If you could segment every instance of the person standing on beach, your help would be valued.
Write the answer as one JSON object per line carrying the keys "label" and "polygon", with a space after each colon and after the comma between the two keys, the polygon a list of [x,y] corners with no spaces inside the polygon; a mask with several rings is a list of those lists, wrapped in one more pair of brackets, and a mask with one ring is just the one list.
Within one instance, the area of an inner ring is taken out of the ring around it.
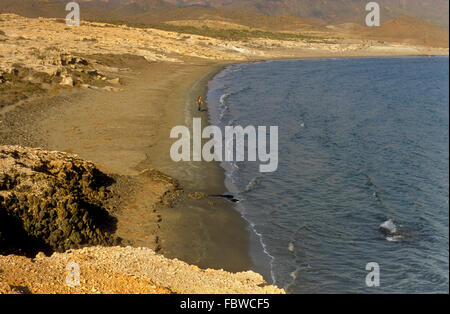
{"label": "person standing on beach", "polygon": [[204,103],[202,97],[203,96],[199,96],[197,100],[198,110],[198,111],[202,111],[202,110],[201,108]]}

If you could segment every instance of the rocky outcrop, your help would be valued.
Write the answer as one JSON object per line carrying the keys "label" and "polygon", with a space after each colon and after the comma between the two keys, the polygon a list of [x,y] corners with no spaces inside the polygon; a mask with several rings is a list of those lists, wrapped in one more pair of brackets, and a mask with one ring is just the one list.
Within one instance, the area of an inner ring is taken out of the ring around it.
{"label": "rocky outcrop", "polygon": [[104,206],[112,195],[107,187],[112,183],[112,179],[98,170],[93,163],[81,159],[74,155],[58,152],[51,152],[39,149],[24,148],[19,146],[0,146],[0,251],[7,252],[21,251],[25,253],[32,253],[37,250],[49,249],[59,251],[63,251],[70,248],[77,248],[87,245],[107,245],[116,244],[119,240],[112,236],[110,231],[114,231],[114,220]]}
{"label": "rocky outcrop", "polygon": [[[168,259],[148,248],[115,247],[104,247],[120,242],[111,234],[113,222],[108,212],[108,201],[113,195],[109,187],[113,180],[96,168],[93,163],[67,153],[13,146],[0,146],[0,253],[29,253],[30,257],[15,255],[0,256],[0,293],[16,294],[25,293],[245,293],[285,293],[282,289],[267,284],[261,275],[250,271],[233,274],[222,270],[202,269],[175,259]],[[167,192],[161,198],[162,203],[170,205],[182,191],[178,181],[154,169],[145,169],[140,175],[163,186]],[[68,264],[77,264],[81,270],[79,285],[67,285]],[[48,257],[38,251],[58,251]]]}

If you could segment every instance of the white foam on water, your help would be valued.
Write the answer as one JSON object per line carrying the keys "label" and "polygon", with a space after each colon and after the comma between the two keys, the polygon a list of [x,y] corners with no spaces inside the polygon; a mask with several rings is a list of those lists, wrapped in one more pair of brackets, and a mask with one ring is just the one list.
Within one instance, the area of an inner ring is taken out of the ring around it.
{"label": "white foam on water", "polygon": [[[243,219],[247,222],[250,227],[251,232],[255,235],[257,240],[262,248],[263,254],[268,257],[269,262],[270,276],[273,284],[276,284],[276,281],[274,269],[274,265],[275,257],[270,254],[266,245],[263,240],[263,237],[261,233],[257,232],[255,224],[248,220],[246,216],[246,210],[242,203],[237,203],[236,208],[240,213]],[[236,176],[235,175],[239,170],[239,165],[235,162],[224,161],[220,164],[225,171],[225,184],[229,192],[236,194],[243,193],[239,191],[237,183],[235,181]],[[235,92],[224,92],[219,98],[217,104],[216,117],[210,117],[213,121],[217,121],[217,124],[224,124],[222,120],[231,107],[227,100],[231,95],[240,93],[249,89],[249,87],[244,87]],[[240,66],[232,66],[227,68],[216,77],[225,77],[228,73],[226,72],[234,72],[241,71],[243,66],[239,65]],[[231,140],[225,143],[225,155],[229,157],[228,159],[232,160],[232,149],[235,141]],[[260,174],[258,173],[249,183],[247,186],[249,190],[254,188],[257,184]],[[236,121],[232,118],[227,125],[231,125]],[[240,196],[240,200],[245,200],[245,197]]]}
{"label": "white foam on water", "polygon": [[290,277],[292,278],[292,281],[285,286],[284,289],[287,290],[294,284],[298,277],[300,270],[300,268],[296,268],[293,272],[290,273]]}
{"label": "white foam on water", "polygon": [[403,236],[399,235],[397,235],[390,237],[386,237],[386,240],[389,242],[397,242],[401,241],[402,238],[403,240]]}
{"label": "white foam on water", "polygon": [[259,182],[259,177],[261,177],[261,175],[259,172],[247,185],[245,188],[244,192],[249,192],[255,188],[255,187]]}
{"label": "white foam on water", "polygon": [[295,247],[293,243],[291,241],[288,246],[288,249],[290,252],[294,252],[295,251]]}
{"label": "white foam on water", "polygon": [[[256,225],[247,218],[245,214],[246,214],[245,208],[240,202],[236,206],[242,217],[248,224],[250,226],[250,230],[255,234],[263,250],[263,252],[269,259],[269,265],[270,273],[272,284],[276,284],[276,281],[274,269],[274,265],[275,257],[271,255],[268,251],[267,247],[263,240],[263,237],[261,233],[257,232]],[[226,187],[231,193],[235,193],[239,194],[238,188],[236,183],[234,179],[234,173],[240,169],[232,162],[224,162],[221,166],[225,169],[226,179]],[[243,200],[246,198],[240,196],[239,198]]]}
{"label": "white foam on water", "polygon": [[220,111],[218,119],[219,122],[222,122],[224,116],[227,111],[228,111],[229,107],[227,103],[226,104],[226,99],[231,95],[228,93],[226,93],[222,95],[219,100],[220,107]]}
{"label": "white foam on water", "polygon": [[222,95],[219,100],[220,104],[225,105],[225,101],[227,97],[228,98],[230,95],[230,93],[226,93]]}
{"label": "white foam on water", "polygon": [[300,270],[298,267],[296,270],[290,273],[290,275],[293,279],[294,282],[298,277],[298,274]]}

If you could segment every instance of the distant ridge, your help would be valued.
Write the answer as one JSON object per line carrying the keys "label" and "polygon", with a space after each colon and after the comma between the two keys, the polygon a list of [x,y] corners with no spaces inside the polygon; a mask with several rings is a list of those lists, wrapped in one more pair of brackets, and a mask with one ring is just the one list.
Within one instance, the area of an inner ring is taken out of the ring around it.
{"label": "distant ridge", "polygon": [[[174,5],[186,7],[192,5],[208,7],[225,10],[247,11],[272,16],[279,16],[289,14],[302,18],[319,21],[325,24],[335,24],[348,22],[363,23],[366,14],[365,5],[370,1],[366,0],[165,0]],[[414,16],[431,22],[445,28],[449,27],[449,0],[377,0],[376,2],[380,4],[382,15],[382,20],[386,21],[399,16],[406,15]]]}
{"label": "distant ridge", "polygon": [[401,16],[382,23],[379,27],[374,27],[370,28],[354,23],[346,23],[327,26],[328,29],[340,34],[344,37],[355,38],[361,38],[385,41],[436,47],[449,47],[449,31],[429,22],[410,16]]}
{"label": "distant ridge", "polygon": [[[364,8],[369,0],[77,0],[89,14],[94,13],[98,15],[130,16],[139,14],[152,13],[157,11],[192,8],[203,9],[214,9],[222,11],[236,11],[257,13],[268,16],[279,16],[290,15],[324,24],[339,24],[351,22],[360,24],[364,23],[364,18],[367,13]],[[377,0],[381,8],[381,19],[385,21],[404,15],[414,16],[448,29],[449,25],[449,0]],[[0,9],[3,13],[7,10],[26,15],[46,14],[51,15],[60,14],[58,10],[70,0],[0,0]],[[179,14],[183,16],[182,9]]]}

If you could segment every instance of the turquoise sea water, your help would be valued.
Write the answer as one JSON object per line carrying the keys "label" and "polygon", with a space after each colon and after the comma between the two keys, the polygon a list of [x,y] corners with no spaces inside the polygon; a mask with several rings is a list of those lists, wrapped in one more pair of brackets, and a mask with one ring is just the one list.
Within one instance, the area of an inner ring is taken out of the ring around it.
{"label": "turquoise sea water", "polygon": [[[448,57],[417,58],[316,59],[260,62],[229,66],[209,83],[208,104],[211,123],[219,126],[234,125],[279,126],[279,167],[275,173],[258,173],[258,163],[242,162],[223,164],[227,172],[227,187],[241,200],[236,207],[250,224],[256,249],[263,243],[264,252],[252,252],[256,263],[277,284],[291,293],[412,293],[449,292],[449,66]],[[366,266],[370,261],[380,264],[380,287],[366,287]],[[398,229],[394,235],[388,236],[380,232],[379,225],[391,218]]]}

